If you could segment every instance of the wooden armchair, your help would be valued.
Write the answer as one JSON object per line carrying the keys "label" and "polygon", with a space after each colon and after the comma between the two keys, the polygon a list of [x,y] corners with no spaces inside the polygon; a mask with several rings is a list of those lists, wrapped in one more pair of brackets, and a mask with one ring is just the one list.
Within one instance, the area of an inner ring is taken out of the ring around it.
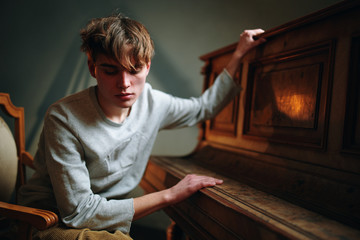
{"label": "wooden armchair", "polygon": [[[25,183],[26,179],[25,174],[25,166],[28,166],[34,169],[32,156],[25,150],[25,138],[24,109],[13,105],[8,94],[4,93],[0,93],[0,106],[2,111],[7,115],[14,119],[14,137],[12,134],[9,127],[0,115],[0,186],[1,190],[0,197],[0,222],[10,221],[14,222],[16,226],[14,234],[16,239],[31,239],[33,227],[40,230],[43,230],[52,226],[58,222],[58,218],[56,214],[49,211],[21,206],[15,204],[17,199],[17,192],[20,186]],[[10,203],[11,195],[14,200]]]}

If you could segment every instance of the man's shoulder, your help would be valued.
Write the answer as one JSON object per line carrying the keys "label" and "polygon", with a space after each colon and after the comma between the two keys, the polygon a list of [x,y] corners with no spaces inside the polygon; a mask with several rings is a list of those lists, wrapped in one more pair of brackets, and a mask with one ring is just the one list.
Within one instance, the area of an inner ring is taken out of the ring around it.
{"label": "man's shoulder", "polygon": [[91,101],[91,91],[94,91],[93,87],[89,87],[89,88],[79,91],[79,92],[68,95],[60,99],[54,103],[49,106],[48,112],[59,111],[57,110],[63,109],[61,110],[69,109],[70,111],[74,109],[75,108],[80,108],[84,106],[81,106],[85,104],[88,105]]}
{"label": "man's shoulder", "polygon": [[162,98],[162,96],[168,96],[170,95],[161,90],[153,88],[151,84],[147,82],[146,82],[144,87],[143,94],[141,95],[145,95],[148,98]]}

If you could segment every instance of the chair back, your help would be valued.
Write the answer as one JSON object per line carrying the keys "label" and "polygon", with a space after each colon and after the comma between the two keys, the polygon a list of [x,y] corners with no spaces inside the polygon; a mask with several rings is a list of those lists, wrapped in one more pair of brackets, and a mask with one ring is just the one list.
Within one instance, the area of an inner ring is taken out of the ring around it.
{"label": "chair back", "polygon": [[[10,202],[10,200],[16,201],[16,194],[19,187],[25,183],[26,176],[25,175],[25,170],[24,159],[29,160],[26,157],[30,155],[25,151],[25,134],[24,113],[24,109],[21,107],[17,107],[12,104],[9,94],[5,93],[0,93],[0,110],[13,119],[13,128],[9,127],[5,121],[0,115],[0,190],[1,188],[0,197],[0,201]],[[14,130],[13,134],[10,129]]]}
{"label": "chair back", "polygon": [[[24,109],[13,105],[8,94],[4,93],[0,93],[0,113],[3,112],[10,117],[14,119],[13,124],[15,128],[8,127],[3,118],[0,119],[0,239],[8,239],[31,240],[33,228],[40,230],[44,230],[50,228],[58,223],[58,218],[57,214],[50,211],[17,205],[17,193],[20,186],[24,184],[26,179],[25,172],[25,166],[33,167],[33,158],[29,153],[25,151],[25,136]],[[9,202],[13,195],[13,201]],[[13,135],[10,129],[13,129]]]}

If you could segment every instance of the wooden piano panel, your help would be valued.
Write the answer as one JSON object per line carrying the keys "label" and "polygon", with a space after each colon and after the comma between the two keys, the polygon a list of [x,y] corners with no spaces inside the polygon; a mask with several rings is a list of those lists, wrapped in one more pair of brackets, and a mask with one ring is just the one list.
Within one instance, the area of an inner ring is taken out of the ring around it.
{"label": "wooden piano panel", "polygon": [[243,134],[244,137],[253,137],[262,138],[268,141],[275,142],[320,148],[325,148],[329,112],[330,92],[332,84],[332,76],[335,45],[333,41],[323,43],[315,44],[306,48],[296,49],[289,52],[281,52],[276,55],[269,56],[259,59],[255,62],[250,64],[249,68],[246,110]]}
{"label": "wooden piano panel", "polygon": [[[212,175],[225,179],[224,184],[210,189],[205,189],[182,203],[168,208],[165,212],[193,239],[360,239],[360,65],[360,0],[349,0],[265,32],[267,43],[248,53],[239,67],[237,77],[241,80],[244,91],[214,119],[200,125],[201,134],[198,148],[191,155],[180,158],[152,157],[142,183],[143,188],[150,192],[170,187],[189,173]],[[237,44],[233,44],[203,56],[204,89],[208,88],[226,64]]]}
{"label": "wooden piano panel", "polygon": [[[237,135],[237,123],[238,119],[239,99],[238,95],[234,100],[227,105],[216,117],[206,122],[206,137],[211,139],[212,135],[216,136],[220,135],[232,142]],[[217,77],[223,70],[230,59],[231,55],[233,49],[231,47],[230,51],[226,50],[221,52],[216,59],[214,59],[210,62],[204,66],[203,74],[207,77],[204,88],[205,89],[211,86],[214,82]],[[240,76],[240,72],[238,72],[236,77],[239,78]]]}

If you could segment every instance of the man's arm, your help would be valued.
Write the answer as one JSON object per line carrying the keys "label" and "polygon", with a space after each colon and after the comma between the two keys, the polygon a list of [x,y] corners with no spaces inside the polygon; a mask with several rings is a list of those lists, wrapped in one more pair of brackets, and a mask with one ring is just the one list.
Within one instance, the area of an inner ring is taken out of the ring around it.
{"label": "man's arm", "polygon": [[[135,211],[133,219],[134,220],[138,219],[154,212],[170,205],[175,204],[184,200],[199,190],[206,187],[212,187],[218,184],[223,184],[222,180],[206,176],[200,176],[189,174],[177,184],[170,188],[165,190],[148,194],[134,199],[134,209]],[[233,54],[231,59],[226,67],[226,69],[232,78],[235,79],[235,74],[242,58],[249,50],[266,41],[262,38],[255,40],[253,37],[264,32],[263,30],[259,29],[254,30],[247,30],[242,33],[236,49]]]}

